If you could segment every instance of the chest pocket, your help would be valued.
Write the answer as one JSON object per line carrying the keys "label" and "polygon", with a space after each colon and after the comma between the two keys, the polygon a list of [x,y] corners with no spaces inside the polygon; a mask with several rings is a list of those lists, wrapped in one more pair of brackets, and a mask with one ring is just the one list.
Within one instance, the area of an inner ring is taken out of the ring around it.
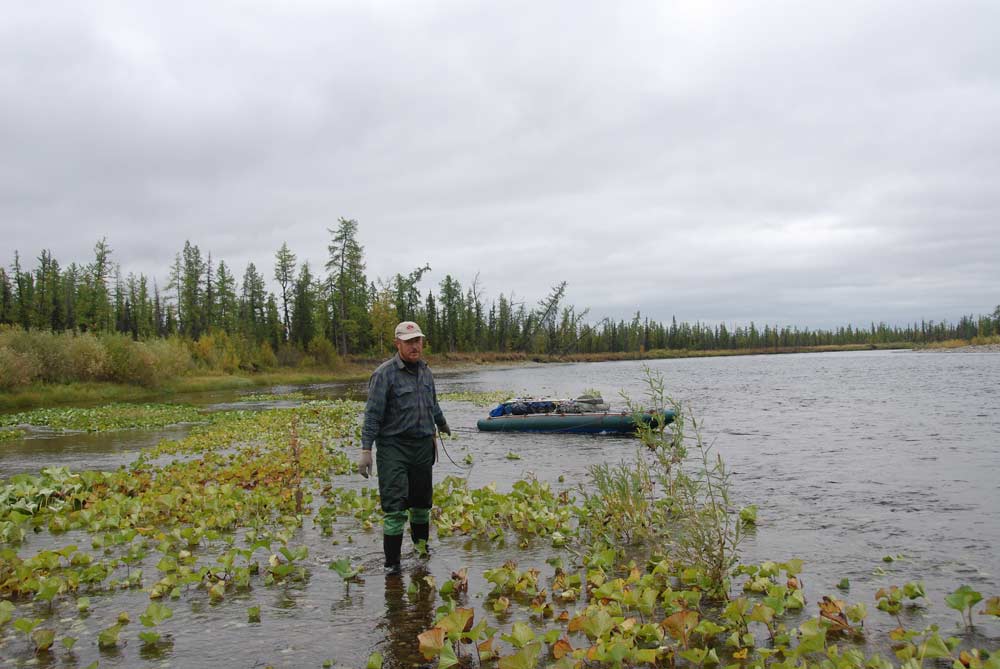
{"label": "chest pocket", "polygon": [[399,411],[413,410],[417,408],[419,399],[417,390],[417,386],[415,382],[398,383],[393,386],[392,394]]}

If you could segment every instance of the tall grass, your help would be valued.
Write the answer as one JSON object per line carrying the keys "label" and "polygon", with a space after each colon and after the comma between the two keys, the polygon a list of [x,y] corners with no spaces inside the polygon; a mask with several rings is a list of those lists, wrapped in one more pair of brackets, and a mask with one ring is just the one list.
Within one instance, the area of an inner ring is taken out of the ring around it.
{"label": "tall grass", "polygon": [[222,331],[210,332],[193,341],[176,337],[138,341],[125,334],[115,333],[66,332],[58,333],[0,325],[0,391],[22,391],[33,384],[82,384],[107,382],[158,389],[188,375],[212,376],[246,373],[264,373],[280,366],[306,370],[342,370],[346,368],[332,343],[322,337],[313,338],[304,352],[290,346],[283,346],[276,355],[268,342],[257,343],[240,335],[230,335]]}
{"label": "tall grass", "polygon": [[[617,466],[595,465],[589,469],[593,489],[583,489],[585,512],[581,520],[591,539],[613,545],[641,542],[666,549],[668,559],[682,567],[708,596],[714,599],[727,599],[732,571],[738,562],[739,546],[743,537],[741,520],[732,507],[730,495],[730,475],[722,460],[703,440],[697,420],[677,402],[665,396],[662,376],[646,368],[646,408],[660,411],[670,406],[676,415],[670,430],[659,420],[648,425],[637,418],[639,447],[634,462],[623,462]],[[640,413],[644,409],[623,395],[633,414]]]}
{"label": "tall grass", "polygon": [[135,341],[123,334],[59,333],[33,330],[27,331],[17,327],[0,329],[0,390],[13,390],[33,383],[108,382],[154,387],[187,372],[191,367],[192,359],[186,345],[179,339],[156,340],[149,342]]}

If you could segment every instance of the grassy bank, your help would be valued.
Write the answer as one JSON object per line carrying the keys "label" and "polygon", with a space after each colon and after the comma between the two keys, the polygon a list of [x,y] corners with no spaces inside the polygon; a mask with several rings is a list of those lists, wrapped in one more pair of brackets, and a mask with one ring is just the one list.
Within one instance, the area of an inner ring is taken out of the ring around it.
{"label": "grassy bank", "polygon": [[939,342],[934,342],[918,345],[913,347],[919,349],[952,349],[963,348],[971,346],[993,346],[1000,345],[1000,336],[996,335],[987,337],[975,337],[970,340],[960,339],[951,339]]}
{"label": "grassy bank", "polygon": [[[36,383],[0,393],[0,412],[65,405],[88,405],[115,402],[164,400],[177,395],[200,392],[248,389],[267,386],[360,381],[366,380],[372,369],[385,359],[380,357],[356,357],[346,361],[340,361],[336,367],[286,368],[256,373],[210,374],[197,374],[175,377],[156,387],[107,382]],[[706,351],[661,349],[642,352],[619,352],[555,355],[485,352],[433,353],[428,356],[428,362],[434,369],[454,371],[485,365],[501,365],[537,363],[594,362],[750,355],[759,355],[913,348],[910,344],[893,343],[873,345],[838,345],[807,347],[777,347],[758,349],[735,349]]]}
{"label": "grassy bank", "polygon": [[361,380],[366,378],[371,371],[351,364],[334,370],[324,369],[284,370],[250,374],[191,375],[173,379],[159,387],[147,387],[107,382],[76,382],[61,384],[38,383],[12,391],[0,392],[0,411],[10,411],[46,407],[73,405],[91,405],[115,402],[139,402],[168,399],[173,396],[200,392],[248,389],[279,385],[296,385]]}

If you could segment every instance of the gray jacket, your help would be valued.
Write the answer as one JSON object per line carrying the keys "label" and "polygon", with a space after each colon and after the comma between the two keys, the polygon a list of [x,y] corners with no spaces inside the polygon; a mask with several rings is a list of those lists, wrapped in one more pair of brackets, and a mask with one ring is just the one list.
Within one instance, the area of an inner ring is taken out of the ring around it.
{"label": "gray jacket", "polygon": [[397,353],[374,371],[369,381],[368,399],[365,408],[362,432],[362,448],[369,451],[375,441],[396,437],[404,439],[420,439],[433,435],[435,423],[439,428],[448,426],[438,403],[433,375],[424,361],[418,361],[416,373],[410,372]]}

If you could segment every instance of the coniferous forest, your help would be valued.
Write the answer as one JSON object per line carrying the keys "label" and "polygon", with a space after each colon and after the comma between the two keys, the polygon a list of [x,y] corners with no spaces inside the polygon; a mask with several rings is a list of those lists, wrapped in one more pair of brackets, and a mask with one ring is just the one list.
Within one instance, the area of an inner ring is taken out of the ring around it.
{"label": "coniferous forest", "polygon": [[[331,365],[348,356],[378,356],[390,352],[393,325],[402,319],[420,322],[435,353],[486,353],[546,356],[640,354],[656,351],[728,351],[846,345],[923,344],[953,340],[987,340],[1000,334],[1000,305],[991,314],[963,316],[958,322],[924,321],[903,326],[872,323],[867,328],[850,325],[828,329],[750,323],[735,325],[653,321],[637,312],[630,321],[601,318],[564,301],[566,282],[555,283],[546,294],[524,299],[506,295],[486,296],[477,278],[447,276],[435,287],[421,286],[428,264],[374,282],[367,275],[364,249],[358,241],[358,221],[341,218],[330,232],[327,263],[321,268],[298,262],[294,251],[283,243],[269,268],[250,263],[240,272],[188,241],[174,257],[164,286],[145,275],[122,275],[112,247],[105,238],[97,242],[90,262],[63,265],[47,250],[42,250],[31,268],[16,250],[8,270],[0,266],[0,367],[1,387],[11,387],[34,380],[97,379],[142,382],[157,374],[174,374],[192,362],[227,371],[256,371],[276,366]],[[52,363],[42,349],[74,349],[62,363]]]}

